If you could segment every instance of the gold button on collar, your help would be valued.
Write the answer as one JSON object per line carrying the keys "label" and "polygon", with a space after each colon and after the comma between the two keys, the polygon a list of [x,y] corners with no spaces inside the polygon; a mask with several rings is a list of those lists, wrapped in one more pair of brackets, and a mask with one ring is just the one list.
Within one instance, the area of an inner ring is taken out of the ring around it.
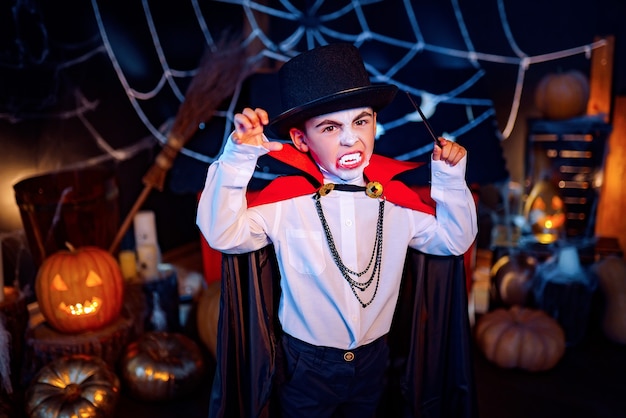
{"label": "gold button on collar", "polygon": [[321,186],[318,191],[319,196],[323,196],[322,197],[327,195],[334,189],[335,185],[332,183],[328,183]]}
{"label": "gold button on collar", "polygon": [[346,352],[345,352],[343,357],[345,361],[350,362],[355,358],[354,353],[350,351]]}
{"label": "gold button on collar", "polygon": [[372,181],[374,182],[369,182],[366,187],[366,193],[369,197],[373,198],[377,198],[381,196],[383,192],[383,187],[380,182]]}

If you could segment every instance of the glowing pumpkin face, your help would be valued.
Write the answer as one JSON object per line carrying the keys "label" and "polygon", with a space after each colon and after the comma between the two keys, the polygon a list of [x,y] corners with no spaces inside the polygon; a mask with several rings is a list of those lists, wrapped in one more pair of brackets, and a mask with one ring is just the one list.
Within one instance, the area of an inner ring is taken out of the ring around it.
{"label": "glowing pumpkin face", "polygon": [[[92,296],[90,300],[85,300],[84,302],[78,301],[74,304],[67,305],[66,302],[61,302],[58,307],[59,314],[65,313],[70,316],[87,315],[95,315],[102,304],[102,299],[96,296]],[[94,271],[89,271],[84,286],[88,288],[92,288],[98,286],[102,286],[102,279]],[[61,275],[57,274],[54,278],[51,285],[53,290],[59,292],[66,292],[70,290],[68,286],[62,279]]]}
{"label": "glowing pumpkin face", "polygon": [[97,247],[82,247],[77,249],[72,248],[68,251],[60,251],[46,258],[39,270],[35,285],[36,294],[41,312],[51,326],[61,332],[72,333],[98,329],[108,324],[118,317],[121,310],[123,297],[123,280],[121,270],[115,259],[106,251]]}

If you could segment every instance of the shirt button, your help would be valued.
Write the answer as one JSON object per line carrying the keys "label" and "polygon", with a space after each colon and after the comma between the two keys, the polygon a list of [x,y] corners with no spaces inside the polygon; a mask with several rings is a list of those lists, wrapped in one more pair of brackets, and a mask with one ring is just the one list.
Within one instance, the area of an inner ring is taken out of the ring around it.
{"label": "shirt button", "polygon": [[354,353],[350,351],[346,352],[345,352],[343,357],[346,362],[350,362],[354,360]]}
{"label": "shirt button", "polygon": [[346,225],[350,227],[350,225],[351,227],[353,223],[352,220],[347,220],[345,223]]}

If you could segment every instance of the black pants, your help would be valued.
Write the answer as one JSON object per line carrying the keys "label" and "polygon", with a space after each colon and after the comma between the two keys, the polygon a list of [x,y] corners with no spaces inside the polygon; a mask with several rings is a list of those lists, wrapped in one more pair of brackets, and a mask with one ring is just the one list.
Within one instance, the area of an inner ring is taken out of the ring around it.
{"label": "black pants", "polygon": [[334,348],[315,346],[284,334],[282,342],[287,366],[287,380],[280,390],[282,418],[296,417],[300,418],[349,417],[368,418],[374,416],[383,391],[385,371],[388,365],[389,351],[385,338],[380,338],[371,343],[352,350],[342,350]]}

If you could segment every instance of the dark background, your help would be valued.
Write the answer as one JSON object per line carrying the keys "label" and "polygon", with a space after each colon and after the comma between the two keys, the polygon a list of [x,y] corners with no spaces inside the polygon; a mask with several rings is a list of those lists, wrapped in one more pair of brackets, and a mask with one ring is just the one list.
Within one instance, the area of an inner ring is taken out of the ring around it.
{"label": "dark background", "polygon": [[[196,69],[207,44],[198,27],[196,15],[190,2],[148,2],[156,28],[148,27],[145,11],[139,1],[92,2],[79,0],[17,2],[2,0],[0,4],[0,145],[0,232],[11,233],[22,228],[13,188],[19,180],[40,173],[77,166],[86,166],[108,158],[97,140],[102,139],[112,149],[126,154],[115,163],[120,183],[120,214],[124,217],[142,188],[141,179],[162,147],[144,124],[129,99],[129,91],[148,92],[158,84],[164,70],[156,54],[149,30],[157,30],[170,69],[189,71]],[[590,44],[596,36],[615,35],[616,43],[613,95],[626,95],[625,28],[626,7],[622,0],[576,1],[502,1],[516,46],[530,56],[551,53]],[[196,239],[195,214],[196,192],[201,186],[207,163],[180,156],[167,178],[164,191],[152,191],[142,208],[155,210],[161,248],[167,250]],[[534,65],[527,71],[517,120],[509,138],[502,139],[494,155],[505,162],[488,160],[480,164],[502,171],[500,165],[504,164],[512,180],[522,181],[526,118],[538,115],[533,103],[533,91],[540,78],[550,72],[573,69],[589,73],[589,60],[583,55],[578,55]],[[514,57],[498,14],[499,1],[481,0],[461,4],[464,21],[476,50]],[[413,8],[425,39],[429,44],[456,47],[467,50],[460,42],[451,2],[415,1]],[[504,130],[511,110],[518,66],[479,61],[486,74],[483,86],[485,96],[494,102],[496,128]],[[239,32],[246,21],[241,5],[206,0],[198,5],[211,34],[217,38],[225,31]],[[404,31],[406,16],[398,15],[402,2],[398,1],[364,2],[363,9],[373,30],[378,33]],[[180,101],[169,89],[162,89],[154,99],[140,103],[145,117],[164,130],[179,109]],[[421,67],[447,68],[468,65],[452,58],[447,61],[433,53],[431,62],[425,57],[420,63]],[[207,127],[196,140],[217,153],[220,145],[202,138],[212,129]],[[122,84],[108,55],[113,52],[128,84]],[[285,22],[273,27],[276,36],[291,29]],[[379,54],[383,57],[390,52],[382,47],[377,51],[368,46],[368,54]],[[180,77],[178,87],[183,93],[191,77]],[[103,41],[98,25],[106,26],[107,42]],[[294,5],[302,9],[314,2],[295,1]],[[103,19],[98,22],[94,6]],[[314,25],[314,20],[301,24]]]}
{"label": "dark background", "polygon": [[[156,28],[149,28],[141,1],[73,0],[0,0],[0,238],[3,242],[5,284],[17,276],[24,282],[31,281],[36,271],[25,255],[22,226],[13,185],[30,176],[73,168],[85,168],[104,161],[114,165],[119,186],[120,219],[124,217],[143,188],[142,178],[163,146],[142,121],[134,104],[140,103],[142,115],[165,132],[182,101],[166,87],[150,100],[129,101],[133,93],[149,93],[160,83],[164,70],[149,32],[156,29],[170,69],[193,73],[208,43],[200,30],[192,1],[147,0]],[[614,417],[624,413],[624,347],[608,343],[596,328],[584,342],[568,349],[560,366],[546,373],[533,374],[518,370],[502,370],[477,355],[476,360],[480,406],[483,417],[580,416]],[[502,26],[498,8],[503,4],[517,47],[530,56],[553,53],[589,44],[598,36],[615,35],[613,97],[626,95],[626,3],[622,0],[476,0],[459,2],[468,32],[477,51],[515,58]],[[166,178],[164,191],[152,191],[142,208],[155,211],[160,246],[164,252],[199,239],[195,224],[196,196],[208,164],[180,154]],[[590,61],[583,53],[571,57],[535,64],[526,72],[517,120],[509,137],[500,139],[494,148],[472,150],[472,159],[501,182],[503,164],[512,181],[523,182],[527,119],[539,116],[533,102],[533,91],[544,74],[573,68],[588,74]],[[468,50],[461,40],[451,0],[412,1],[426,43]],[[518,69],[516,65],[478,61],[485,74],[481,87],[483,95],[494,103],[496,129],[504,131],[511,111]],[[137,402],[125,397],[119,408],[130,416],[148,414],[206,416],[209,377],[199,388],[180,403],[163,404]],[[396,33],[408,30],[401,0],[361,1],[368,22],[375,33]],[[247,20],[241,5],[217,1],[198,1],[199,10],[213,36],[218,37],[225,30],[240,31]],[[416,67],[429,87],[450,81],[452,70],[468,69],[468,61],[449,59],[430,51]],[[193,146],[215,155],[219,150],[222,126],[208,125],[193,139]],[[381,44],[378,48],[367,48],[368,57],[379,56],[382,62],[392,51]],[[274,37],[294,29],[285,21],[272,27]],[[263,82],[247,93],[249,98],[267,91]],[[178,88],[184,92],[191,76],[176,77]],[[290,3],[301,10],[315,1],[296,0]],[[433,123],[438,131],[447,129],[447,122],[434,119]],[[346,1],[327,0],[323,6],[331,8]],[[128,85],[123,84],[115,70],[123,71]],[[99,25],[105,26],[108,39],[103,40]],[[126,237],[122,246],[132,247],[132,238]],[[489,178],[481,178],[481,187],[488,188]],[[310,28],[317,22],[313,19],[301,23]],[[116,68],[110,58],[110,52],[117,58]],[[103,19],[98,21],[95,6]],[[12,249],[13,238],[20,242]],[[598,323],[597,312],[591,322]]]}

